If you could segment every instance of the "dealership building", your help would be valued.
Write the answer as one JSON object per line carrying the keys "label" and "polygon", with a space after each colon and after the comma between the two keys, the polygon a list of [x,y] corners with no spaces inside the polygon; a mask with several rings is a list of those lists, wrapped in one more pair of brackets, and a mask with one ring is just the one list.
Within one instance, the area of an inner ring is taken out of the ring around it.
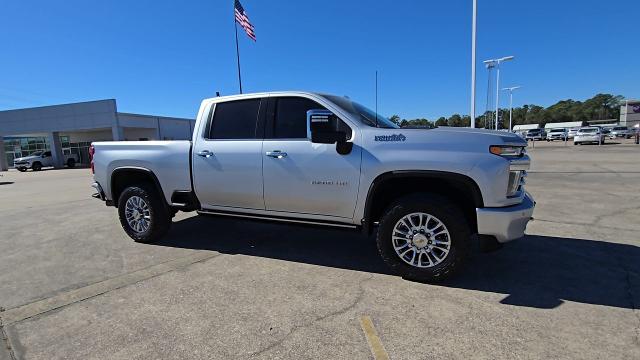
{"label": "dealership building", "polygon": [[640,100],[626,100],[624,105],[622,105],[620,115],[620,125],[626,126],[630,128],[640,128]]}
{"label": "dealership building", "polygon": [[88,149],[91,143],[97,141],[160,140],[173,140],[190,139],[195,123],[193,119],[179,118],[118,112],[115,99],[93,101],[31,108],[0,111],[0,172],[13,165],[13,159],[41,151],[50,150],[55,164],[62,167],[65,154],[76,154],[80,165],[88,165],[89,161]]}

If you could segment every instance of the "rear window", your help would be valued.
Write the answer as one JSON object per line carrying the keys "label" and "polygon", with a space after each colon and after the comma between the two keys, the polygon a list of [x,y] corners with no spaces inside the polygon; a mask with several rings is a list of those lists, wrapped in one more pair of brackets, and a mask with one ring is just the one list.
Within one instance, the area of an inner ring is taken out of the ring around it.
{"label": "rear window", "polygon": [[219,103],[215,105],[213,117],[210,124],[207,139],[255,139],[259,112],[261,101],[260,99],[250,99],[248,100],[241,100]]}

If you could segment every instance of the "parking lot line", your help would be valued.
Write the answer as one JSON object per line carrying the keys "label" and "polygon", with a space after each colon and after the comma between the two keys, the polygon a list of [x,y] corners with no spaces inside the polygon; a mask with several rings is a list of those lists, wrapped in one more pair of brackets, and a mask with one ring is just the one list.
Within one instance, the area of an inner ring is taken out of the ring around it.
{"label": "parking lot line", "polygon": [[369,316],[362,316],[360,319],[360,324],[368,343],[374,359],[379,360],[388,360],[389,357],[379,337],[371,319]]}
{"label": "parking lot line", "polygon": [[0,313],[0,317],[4,326],[13,324],[40,314],[44,313],[93,297],[154,277],[200,262],[222,255],[218,253],[206,252],[198,252],[192,255],[172,260],[112,278],[76,289],[72,290],[38,301],[13,308]]}

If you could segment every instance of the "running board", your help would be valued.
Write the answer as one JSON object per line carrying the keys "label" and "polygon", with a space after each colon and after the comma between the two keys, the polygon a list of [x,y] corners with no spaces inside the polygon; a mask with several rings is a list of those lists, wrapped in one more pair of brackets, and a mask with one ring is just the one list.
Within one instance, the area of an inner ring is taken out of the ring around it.
{"label": "running board", "polygon": [[317,220],[304,220],[292,218],[281,217],[267,216],[251,214],[228,212],[215,211],[207,210],[199,210],[197,214],[216,215],[223,216],[244,218],[260,220],[275,221],[295,223],[311,225],[315,225],[324,226],[346,228],[352,229],[356,229],[358,227],[354,225]]}

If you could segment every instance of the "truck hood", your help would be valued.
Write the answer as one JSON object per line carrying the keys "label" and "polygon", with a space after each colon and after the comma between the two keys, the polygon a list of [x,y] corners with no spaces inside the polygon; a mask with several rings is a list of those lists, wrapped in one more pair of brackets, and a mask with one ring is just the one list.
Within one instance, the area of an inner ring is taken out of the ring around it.
{"label": "truck hood", "polygon": [[27,161],[37,159],[41,157],[39,156],[25,156],[27,157],[22,157],[14,159],[14,161]]}
{"label": "truck hood", "polygon": [[507,132],[483,129],[456,127],[441,127],[433,129],[413,129],[409,128],[389,129],[373,129],[374,142],[418,143],[434,141],[441,142],[454,142],[459,144],[472,143],[478,143],[494,145],[508,145],[527,146],[527,142],[521,137],[513,133]]}

